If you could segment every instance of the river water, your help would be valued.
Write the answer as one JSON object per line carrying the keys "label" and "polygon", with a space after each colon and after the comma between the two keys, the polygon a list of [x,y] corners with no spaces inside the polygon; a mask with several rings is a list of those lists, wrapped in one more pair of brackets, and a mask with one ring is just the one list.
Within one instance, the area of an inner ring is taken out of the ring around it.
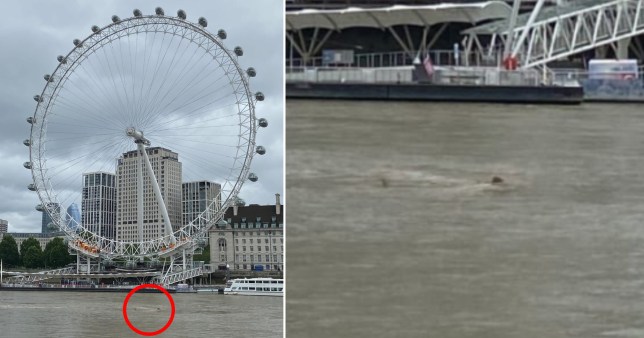
{"label": "river water", "polygon": [[[67,337],[142,337],[129,329],[122,314],[122,307],[127,293],[54,292],[38,292],[0,291],[0,337],[14,338]],[[278,338],[283,336],[283,298],[277,297],[226,296],[210,293],[204,294],[173,294],[176,310],[174,320],[169,328],[157,337],[273,337]],[[143,331],[157,331],[165,325],[171,313],[169,300],[162,294],[147,294],[135,293],[129,301],[127,309],[128,317],[134,326]]]}
{"label": "river water", "polygon": [[[286,143],[287,195],[289,200],[287,250],[289,288],[286,301],[287,337],[644,337],[644,110],[638,105],[585,104],[580,106],[408,103],[288,100],[287,105]],[[505,179],[500,185],[489,184],[493,175]]]}

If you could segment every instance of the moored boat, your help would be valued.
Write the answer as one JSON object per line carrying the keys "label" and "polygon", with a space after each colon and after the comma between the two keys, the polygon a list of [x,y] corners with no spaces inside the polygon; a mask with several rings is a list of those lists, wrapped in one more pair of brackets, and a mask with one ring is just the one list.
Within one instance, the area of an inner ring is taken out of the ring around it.
{"label": "moored boat", "polygon": [[262,278],[251,278],[249,279],[245,278],[243,279],[233,279],[231,286],[224,288],[224,294],[231,295],[240,295],[263,296],[284,296],[284,279]]}

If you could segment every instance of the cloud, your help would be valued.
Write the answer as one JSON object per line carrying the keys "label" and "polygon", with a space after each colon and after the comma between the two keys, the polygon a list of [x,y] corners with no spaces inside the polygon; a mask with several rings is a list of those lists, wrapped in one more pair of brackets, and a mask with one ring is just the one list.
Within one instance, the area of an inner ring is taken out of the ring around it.
{"label": "cloud", "polygon": [[[45,84],[44,75],[53,73],[58,64],[56,57],[70,52],[73,39],[83,39],[90,35],[92,25],[105,26],[111,23],[111,16],[115,14],[122,18],[131,17],[133,8],[138,8],[146,15],[153,14],[155,6],[163,7],[167,16],[174,16],[179,8],[185,10],[189,21],[194,22],[203,15],[208,21],[208,30],[215,35],[219,28],[226,29],[228,37],[224,42],[228,49],[241,45],[245,54],[238,59],[243,69],[254,66],[258,76],[250,80],[252,92],[262,91],[267,99],[257,104],[255,116],[268,118],[269,128],[259,128],[256,141],[267,148],[266,156],[255,155],[251,170],[259,176],[259,182],[245,182],[240,194],[248,203],[273,204],[275,192],[283,195],[283,121],[284,111],[283,88],[283,0],[224,1],[194,1],[182,3],[166,0],[157,1],[155,5],[143,0],[124,2],[110,1],[100,2],[55,0],[46,2],[27,0],[6,2],[3,7],[6,13],[13,13],[0,23],[0,39],[3,43],[3,51],[0,55],[0,109],[2,116],[0,127],[0,204],[0,218],[10,221],[10,231],[39,231],[41,214],[33,208],[40,202],[36,193],[27,190],[27,185],[32,182],[30,171],[23,168],[22,163],[29,160],[29,148],[21,144],[24,139],[29,138],[30,125],[24,120],[35,112],[36,103],[31,97],[41,93]],[[97,116],[116,116],[112,110],[119,98],[109,96],[110,74],[119,81],[130,84],[128,75],[138,74],[133,64],[126,64],[126,46],[93,57],[93,61],[84,63],[86,68],[93,64],[93,70],[77,68],[75,83],[69,82],[58,99],[58,105],[53,111],[61,117],[57,120],[51,115],[52,124],[45,137],[50,141],[45,156],[47,163],[70,178],[60,179],[59,188],[75,187],[78,173],[97,169],[82,167],[91,163],[100,169],[115,165],[115,158],[92,158],[92,146],[112,146],[115,153],[134,149],[132,143],[100,140],[99,128],[107,129],[117,118],[98,119]],[[185,55],[182,63],[177,61],[171,71],[178,72],[184,69],[193,69],[188,77],[199,78],[197,62]],[[159,101],[171,104],[171,86],[156,81],[154,89],[161,88]],[[185,160],[184,167],[197,162],[196,151],[186,150],[180,157]],[[165,141],[159,141],[182,150],[187,148],[187,143]],[[200,107],[198,101],[191,106],[186,101],[183,111]],[[117,59],[122,69],[132,69],[129,73],[118,71]],[[160,51],[151,60],[161,60]],[[146,65],[137,64],[137,69],[142,71]],[[84,155],[85,161],[72,161]],[[216,154],[224,152],[214,149],[209,150]],[[123,128],[115,123],[113,129]],[[188,86],[190,81],[179,82]],[[91,124],[95,126],[77,129]],[[73,133],[80,130],[86,133]],[[211,141],[218,139],[213,135]]]}

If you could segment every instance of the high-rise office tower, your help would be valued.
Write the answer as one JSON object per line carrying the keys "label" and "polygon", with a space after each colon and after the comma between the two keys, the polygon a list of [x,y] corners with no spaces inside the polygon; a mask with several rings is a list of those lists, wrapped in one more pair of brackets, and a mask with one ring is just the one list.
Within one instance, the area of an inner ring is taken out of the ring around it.
{"label": "high-rise office tower", "polygon": [[[143,184],[143,236],[139,238],[137,215],[138,202],[137,175],[140,156],[138,150],[126,152],[119,158],[117,166],[117,219],[116,240],[128,241],[151,240],[166,235],[163,216],[158,204],[147,170],[144,163],[142,168]],[[165,203],[170,221],[174,230],[180,228],[182,219],[181,190],[182,166],[178,159],[178,154],[168,149],[157,147],[149,147],[146,151],[161,192],[162,197]]]}
{"label": "high-rise office tower", "polygon": [[113,173],[99,172],[83,173],[83,186],[81,223],[85,228],[94,233],[110,239],[115,239],[116,223],[116,177]]}
{"label": "high-rise office tower", "polygon": [[42,212],[41,229],[42,234],[46,234],[58,231],[58,227],[53,221],[54,217],[57,220],[60,215],[60,205],[57,203],[50,203],[49,205],[53,208],[54,215],[49,214],[45,208]]}
{"label": "high-rise office tower", "polygon": [[209,207],[208,213],[203,215],[208,220],[213,222],[218,221],[212,219],[214,214],[221,206],[221,198],[220,193],[221,189],[221,185],[217,183],[209,181],[197,181],[193,182],[187,182],[182,184],[183,225],[186,225],[198,218]]}
{"label": "high-rise office tower", "polygon": [[71,203],[67,209],[67,212],[65,216],[65,221],[68,227],[75,230],[80,226],[81,222],[81,217],[80,212],[76,203]]}

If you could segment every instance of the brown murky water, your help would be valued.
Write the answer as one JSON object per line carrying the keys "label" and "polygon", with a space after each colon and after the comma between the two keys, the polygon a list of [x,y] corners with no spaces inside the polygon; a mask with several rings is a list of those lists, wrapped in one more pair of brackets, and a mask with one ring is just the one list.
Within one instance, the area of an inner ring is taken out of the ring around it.
{"label": "brown murky water", "polygon": [[[287,248],[289,290],[286,298],[287,337],[644,337],[644,115],[644,110],[636,105],[545,106],[289,100],[287,104],[286,146],[287,194],[289,202]],[[489,180],[496,174],[506,182],[491,186]]]}
{"label": "brown murky water", "polygon": [[[122,314],[122,305],[127,293],[114,293],[11,291],[0,291],[0,337],[16,338],[63,337],[95,338],[100,337],[142,337],[128,328]],[[226,296],[210,293],[188,294],[173,294],[176,310],[174,320],[169,329],[156,337],[265,337],[278,338],[283,336],[283,299],[278,297]],[[128,317],[134,326],[142,331],[153,332],[163,327],[170,317],[170,307],[168,299],[162,294],[137,294],[132,295],[127,308]]]}

